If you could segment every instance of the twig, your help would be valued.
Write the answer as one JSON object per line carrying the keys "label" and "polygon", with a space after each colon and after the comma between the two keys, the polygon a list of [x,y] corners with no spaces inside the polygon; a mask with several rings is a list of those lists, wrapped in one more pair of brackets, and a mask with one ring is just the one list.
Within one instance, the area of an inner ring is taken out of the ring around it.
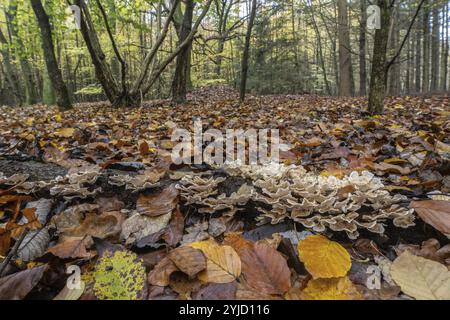
{"label": "twig", "polygon": [[0,277],[2,277],[3,272],[6,268],[10,261],[16,254],[18,250],[20,245],[23,241],[29,230],[26,228],[22,233],[20,237],[16,242],[14,246],[11,250],[9,254],[7,256],[3,261],[0,266]]}

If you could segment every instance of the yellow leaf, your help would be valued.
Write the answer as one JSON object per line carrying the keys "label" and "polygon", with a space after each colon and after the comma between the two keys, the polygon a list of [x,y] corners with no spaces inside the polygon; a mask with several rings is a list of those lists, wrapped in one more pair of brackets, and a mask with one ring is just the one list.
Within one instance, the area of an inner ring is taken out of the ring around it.
{"label": "yellow leaf", "polygon": [[26,125],[28,126],[32,126],[34,122],[34,118],[30,117],[28,117],[25,122]]}
{"label": "yellow leaf", "polygon": [[58,113],[54,116],[54,120],[59,123],[60,122],[62,121],[62,115],[59,113]]}
{"label": "yellow leaf", "polygon": [[221,246],[211,240],[209,241],[196,242],[189,245],[192,247],[201,250],[207,259],[207,263],[206,270],[199,273],[198,277],[201,281],[217,283],[228,283],[234,281],[241,273],[241,261],[235,250],[230,246]]}
{"label": "yellow leaf", "polygon": [[404,251],[392,264],[390,270],[392,278],[401,288],[403,292],[419,300],[450,300],[450,271],[443,265],[437,262],[413,255],[408,251]]}
{"label": "yellow leaf", "polygon": [[304,264],[308,272],[312,275],[314,279],[321,278],[336,278],[345,276],[351,267],[351,261],[350,256],[346,249],[336,242],[332,241],[321,235],[313,235],[306,238],[298,243],[298,250],[300,259]]}
{"label": "yellow leaf", "polygon": [[69,138],[73,136],[75,129],[73,128],[64,128],[57,130],[55,133],[56,136],[60,137]]}
{"label": "yellow leaf", "polygon": [[348,278],[349,277],[343,277],[341,278],[319,279],[312,279],[308,282],[307,286],[301,293],[301,298],[304,300],[357,300],[362,299],[362,295]]}

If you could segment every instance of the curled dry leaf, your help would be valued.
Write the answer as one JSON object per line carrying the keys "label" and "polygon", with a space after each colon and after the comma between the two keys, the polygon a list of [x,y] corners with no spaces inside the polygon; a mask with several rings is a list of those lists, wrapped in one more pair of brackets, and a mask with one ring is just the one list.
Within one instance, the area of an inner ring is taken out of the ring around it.
{"label": "curled dry leaf", "polygon": [[233,281],[241,275],[241,261],[235,250],[231,247],[226,245],[222,246],[211,240],[207,241],[197,242],[189,244],[192,247],[201,250],[207,259],[207,263],[206,270],[202,271],[198,276],[199,279],[205,282],[222,283],[228,283]]}
{"label": "curled dry leaf", "polygon": [[308,283],[306,288],[302,291],[301,296],[302,300],[358,300],[362,299],[362,295],[358,290],[348,278],[349,277],[343,277],[339,278],[317,279],[311,279]]}
{"label": "curled dry leaf", "polygon": [[148,281],[151,285],[164,287],[169,285],[170,281],[170,275],[174,272],[179,270],[173,262],[172,260],[166,257],[160,261],[148,275]]}
{"label": "curled dry leaf", "polygon": [[418,214],[422,220],[429,224],[450,238],[450,201],[434,200],[427,200],[425,201],[411,201],[410,207],[414,209]]}
{"label": "curled dry leaf", "polygon": [[401,288],[403,292],[419,300],[450,300],[450,271],[443,265],[437,262],[413,255],[408,251],[404,251],[393,263],[391,267],[391,275],[393,279]]}
{"label": "curled dry leaf", "polygon": [[323,236],[319,235],[314,235],[308,237],[298,243],[298,249],[300,260],[304,263],[307,270],[313,277],[314,279],[323,278],[337,278],[345,276],[351,268],[351,261],[350,256],[346,249],[338,243],[330,240]]}
{"label": "curled dry leaf", "polygon": [[136,209],[140,214],[152,217],[163,215],[172,212],[176,208],[178,201],[178,191],[173,184],[167,187],[161,192],[157,194],[147,195],[141,194],[138,199],[136,205]]}
{"label": "curled dry leaf", "polygon": [[201,250],[195,249],[188,246],[183,246],[185,247],[180,247],[171,251],[168,256],[178,268],[192,278],[205,269],[207,265],[205,257]]}

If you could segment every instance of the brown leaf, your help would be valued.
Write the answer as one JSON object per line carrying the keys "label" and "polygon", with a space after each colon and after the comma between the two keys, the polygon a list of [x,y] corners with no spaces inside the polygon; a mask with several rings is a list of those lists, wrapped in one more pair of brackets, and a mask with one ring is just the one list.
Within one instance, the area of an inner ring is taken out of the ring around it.
{"label": "brown leaf", "polygon": [[161,260],[149,274],[148,277],[148,281],[151,285],[160,286],[168,286],[170,282],[170,275],[174,272],[179,270],[176,266],[172,261],[172,260],[167,257],[166,257]]}
{"label": "brown leaf", "polygon": [[121,231],[121,227],[122,223],[125,219],[125,215],[119,212],[116,212],[106,212],[99,215],[92,213],[88,213],[82,223],[78,226],[68,229],[63,232],[64,236],[75,237],[79,237],[81,238],[87,235],[98,238],[103,239],[110,237],[114,237],[119,235]]}
{"label": "brown leaf", "polygon": [[47,269],[47,265],[43,265],[35,268],[25,270],[2,278],[0,278],[0,300],[20,300],[26,297],[29,292],[34,288],[41,279],[43,275],[45,270]]}
{"label": "brown leaf", "polygon": [[93,243],[89,236],[88,238],[81,239],[67,240],[52,247],[48,249],[48,252],[62,259],[73,258],[80,258],[87,259],[92,258],[95,254],[91,253],[86,250],[86,247],[89,246],[89,242]]}
{"label": "brown leaf", "polygon": [[162,237],[167,244],[172,247],[176,246],[182,239],[183,238],[184,224],[184,217],[182,213],[180,212],[179,208],[177,208],[174,213],[165,233]]}
{"label": "brown leaf", "polygon": [[195,293],[193,297],[194,300],[234,300],[236,296],[237,289],[237,285],[236,281],[230,283],[220,284],[212,283],[208,284]]}
{"label": "brown leaf", "polygon": [[410,207],[415,209],[421,219],[449,237],[450,237],[450,201],[430,200],[424,201],[411,201]]}
{"label": "brown leaf", "polygon": [[146,215],[151,217],[163,215],[171,212],[175,209],[178,202],[178,190],[176,189],[174,183],[163,190],[163,191],[157,194],[147,195],[141,194],[137,200],[136,209],[140,214]]}
{"label": "brown leaf", "polygon": [[290,278],[291,274],[285,258],[277,251],[268,245],[261,243],[254,243],[237,236],[227,238],[227,243],[233,247],[238,253],[241,259],[242,265],[242,276],[250,286],[256,290],[269,295],[281,295],[288,291],[291,285]]}
{"label": "brown leaf", "polygon": [[202,251],[188,246],[183,246],[185,247],[180,247],[171,251],[168,256],[180,270],[188,275],[192,278],[193,277],[206,268],[206,259]]}

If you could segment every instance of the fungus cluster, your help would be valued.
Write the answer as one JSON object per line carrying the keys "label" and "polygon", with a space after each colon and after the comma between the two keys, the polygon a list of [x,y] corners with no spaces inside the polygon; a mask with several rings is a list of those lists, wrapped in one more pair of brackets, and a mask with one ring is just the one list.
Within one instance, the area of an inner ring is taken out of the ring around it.
{"label": "fungus cluster", "polygon": [[242,184],[235,192],[228,196],[224,193],[219,194],[219,183],[225,183],[227,178],[193,174],[184,176],[177,185],[181,196],[187,205],[194,205],[199,207],[199,213],[212,213],[219,212],[227,215],[231,215],[240,210],[244,210],[251,200],[261,215],[256,218],[261,224],[269,222],[275,224],[289,218],[317,232],[322,232],[328,229],[335,231],[345,231],[351,239],[359,237],[358,229],[366,229],[372,232],[380,234],[384,233],[384,223],[388,220],[392,220],[395,226],[405,228],[414,225],[414,219],[413,210],[400,205],[407,197],[398,194],[392,195],[384,186],[380,179],[367,171],[361,173],[353,172],[341,179],[334,176],[325,177],[311,172],[307,172],[303,167],[294,165],[272,164],[265,166],[250,166],[237,163],[229,163],[223,169],[229,177],[238,177],[250,182]]}

